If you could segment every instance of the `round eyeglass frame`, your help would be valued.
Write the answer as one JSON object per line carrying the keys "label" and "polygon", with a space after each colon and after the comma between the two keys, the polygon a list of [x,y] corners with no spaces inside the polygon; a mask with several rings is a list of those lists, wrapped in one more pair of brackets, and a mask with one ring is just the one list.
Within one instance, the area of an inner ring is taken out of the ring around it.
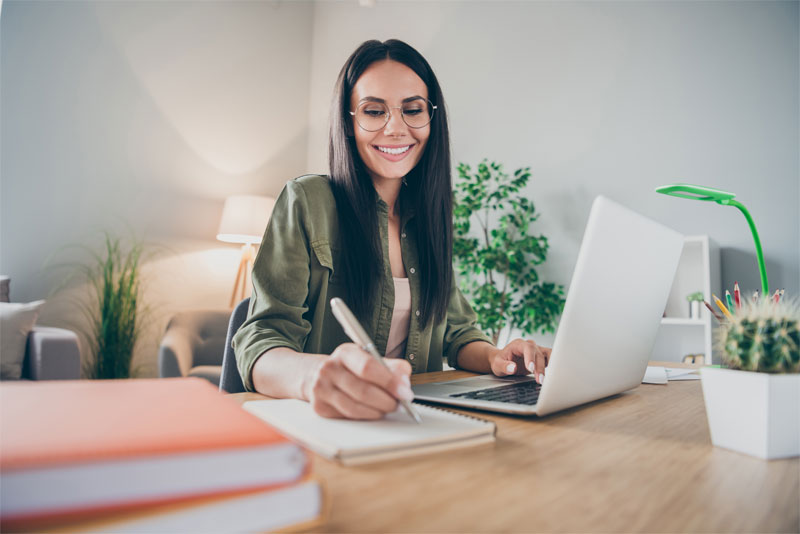
{"label": "round eyeglass frame", "polygon": [[[391,107],[383,102],[364,101],[357,108],[356,112],[350,110],[349,113],[355,120],[359,127],[368,132],[375,132],[385,128],[391,118],[392,110],[397,109],[401,109],[401,118],[404,124],[410,128],[419,129],[426,127],[431,123],[436,110],[439,107],[435,105],[428,99],[419,98],[419,100],[423,100],[427,102],[431,111],[430,114],[430,119],[426,124],[419,126],[411,126],[406,120],[405,114],[402,111],[402,106]],[[373,129],[365,128],[358,120],[356,113],[361,106],[369,104],[374,104],[376,103],[383,104],[388,110],[384,123],[379,128]]]}

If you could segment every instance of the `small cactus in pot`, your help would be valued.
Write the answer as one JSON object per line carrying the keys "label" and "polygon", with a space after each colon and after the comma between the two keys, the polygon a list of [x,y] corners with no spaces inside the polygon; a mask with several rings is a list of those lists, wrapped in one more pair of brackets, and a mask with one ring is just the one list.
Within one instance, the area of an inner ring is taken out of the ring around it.
{"label": "small cactus in pot", "polygon": [[768,373],[800,373],[800,305],[797,300],[783,300],[776,303],[769,299],[762,299],[757,302],[744,301],[739,309],[718,329],[717,338],[723,362],[727,368]]}

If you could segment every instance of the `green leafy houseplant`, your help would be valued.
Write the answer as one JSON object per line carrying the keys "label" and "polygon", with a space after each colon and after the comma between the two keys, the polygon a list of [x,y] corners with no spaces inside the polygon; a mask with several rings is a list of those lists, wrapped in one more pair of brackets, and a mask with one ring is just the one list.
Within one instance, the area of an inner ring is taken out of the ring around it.
{"label": "green leafy houseplant", "polygon": [[[535,268],[545,261],[549,245],[546,236],[531,234],[531,225],[539,218],[533,203],[521,193],[531,176],[529,168],[517,169],[512,176],[505,173],[501,164],[484,159],[474,173],[467,163],[460,163],[457,168],[459,176],[454,193],[454,260],[460,275],[462,289],[477,313],[479,326],[491,336],[493,342],[497,344],[502,328],[509,326],[530,334],[537,332],[553,332],[565,302],[563,285],[541,281]],[[472,234],[473,222],[477,225],[477,237]]]}

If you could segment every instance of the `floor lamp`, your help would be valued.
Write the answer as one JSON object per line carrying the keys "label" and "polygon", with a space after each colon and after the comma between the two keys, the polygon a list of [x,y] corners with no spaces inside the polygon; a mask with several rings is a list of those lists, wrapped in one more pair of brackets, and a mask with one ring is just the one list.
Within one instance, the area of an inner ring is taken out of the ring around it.
{"label": "floor lamp", "polygon": [[242,244],[242,253],[229,305],[230,308],[243,299],[250,284],[250,274],[255,256],[255,250],[254,245],[260,243],[275,202],[273,198],[265,196],[245,195],[237,195],[226,198],[217,236],[218,240],[225,242]]}

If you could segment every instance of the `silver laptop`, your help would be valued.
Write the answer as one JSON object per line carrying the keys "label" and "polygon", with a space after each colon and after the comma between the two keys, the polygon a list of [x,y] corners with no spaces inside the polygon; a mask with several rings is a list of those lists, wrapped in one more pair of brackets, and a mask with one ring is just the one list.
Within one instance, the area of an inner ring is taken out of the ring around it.
{"label": "silver laptop", "polygon": [[544,415],[616,394],[637,387],[643,379],[683,247],[683,235],[600,195],[593,203],[543,383],[540,387],[532,377],[499,377],[490,375],[412,386],[416,399],[470,408],[508,413]]}

